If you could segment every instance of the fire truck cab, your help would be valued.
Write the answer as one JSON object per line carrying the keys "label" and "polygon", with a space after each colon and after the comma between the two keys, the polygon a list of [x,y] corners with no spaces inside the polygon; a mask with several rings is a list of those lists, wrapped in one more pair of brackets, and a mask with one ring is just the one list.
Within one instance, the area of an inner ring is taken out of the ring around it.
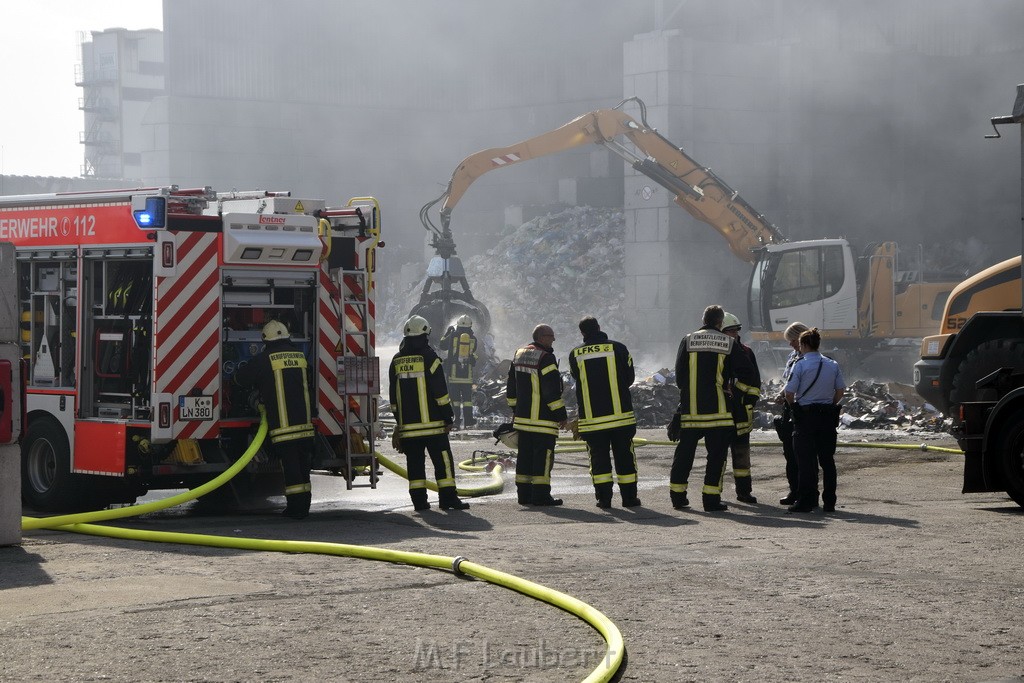
{"label": "fire truck cab", "polygon": [[[377,466],[372,460],[379,369],[374,352],[374,255],[380,242],[379,205],[372,197],[351,199],[345,207],[330,208],[321,200],[292,197],[289,192],[214,192],[211,188],[183,189],[172,187],[0,197],[0,240],[15,243],[27,424],[21,440],[24,505],[41,512],[86,509],[133,500],[150,489],[191,487],[208,480],[231,465],[247,449],[259,418],[255,400],[231,382],[234,371],[262,349],[261,328],[269,320],[283,321],[309,360],[312,408],[317,429],[315,467],[345,473],[350,489],[355,470],[367,465],[374,486]],[[249,483],[279,481],[277,463],[257,457],[244,474]]]}

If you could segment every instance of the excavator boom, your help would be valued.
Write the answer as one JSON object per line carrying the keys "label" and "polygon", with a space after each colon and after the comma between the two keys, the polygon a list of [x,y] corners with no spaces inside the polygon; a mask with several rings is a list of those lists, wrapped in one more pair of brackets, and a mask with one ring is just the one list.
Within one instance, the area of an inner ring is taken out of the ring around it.
{"label": "excavator boom", "polygon": [[[557,153],[588,144],[602,145],[673,194],[676,203],[697,219],[711,226],[723,236],[736,256],[749,263],[756,263],[757,257],[754,250],[767,244],[785,241],[779,230],[745,201],[711,170],[699,164],[646,123],[646,107],[638,98],[621,102],[616,108],[596,110],[578,117],[556,129],[506,147],[483,150],[466,157],[455,170],[445,193],[439,200],[442,226],[447,230],[452,211],[473,182],[487,172],[539,157]],[[629,101],[637,101],[641,112],[640,123],[620,108]],[[639,154],[620,142],[623,136],[634,145]]]}

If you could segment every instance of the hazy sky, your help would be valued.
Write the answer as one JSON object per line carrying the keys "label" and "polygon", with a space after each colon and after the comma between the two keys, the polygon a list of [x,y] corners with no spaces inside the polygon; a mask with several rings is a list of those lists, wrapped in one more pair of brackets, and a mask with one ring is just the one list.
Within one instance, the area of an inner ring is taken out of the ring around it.
{"label": "hazy sky", "polygon": [[90,31],[118,27],[129,29],[162,28],[162,2],[157,0],[0,0],[0,90],[3,94],[0,106],[0,175],[79,176],[83,160],[83,147],[79,141],[83,125],[83,114],[77,107],[83,91],[75,85],[75,67],[81,60],[77,48],[80,31],[90,40]]}

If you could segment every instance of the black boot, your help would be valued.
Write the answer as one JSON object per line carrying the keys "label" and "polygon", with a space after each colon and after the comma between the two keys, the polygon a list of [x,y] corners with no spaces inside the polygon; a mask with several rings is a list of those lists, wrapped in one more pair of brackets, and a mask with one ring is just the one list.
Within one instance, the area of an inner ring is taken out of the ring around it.
{"label": "black boot", "polygon": [[638,507],[642,505],[637,495],[637,483],[620,484],[619,485],[619,489],[623,507]]}
{"label": "black boot", "polygon": [[430,506],[426,489],[416,489],[410,490],[410,494],[415,510],[420,511],[429,510]]}
{"label": "black boot", "polygon": [[559,506],[563,504],[563,500],[558,498],[553,498],[550,492],[551,488],[550,485],[544,485],[534,484],[533,487],[531,504],[535,506]]}
{"label": "black boot", "polygon": [[475,426],[476,422],[473,416],[473,411],[472,406],[463,406],[463,423],[467,429],[471,427]]}
{"label": "black boot", "polygon": [[751,477],[747,476],[748,477],[736,477],[735,482],[737,500],[743,502],[751,504],[757,504],[757,499],[752,494],[752,482]]}
{"label": "black boot", "polygon": [[811,498],[802,499],[798,498],[794,504],[790,505],[787,509],[789,512],[806,513],[811,512],[818,507],[818,496]]}
{"label": "black boot", "polygon": [[606,509],[611,507],[612,505],[611,501],[613,493],[613,487],[611,482],[607,482],[608,483],[595,484],[595,495],[597,502],[596,504],[598,508]]}
{"label": "black boot", "polygon": [[469,509],[470,505],[459,498],[456,492],[456,486],[439,488],[439,507],[443,510],[462,510]]}
{"label": "black boot", "polygon": [[305,492],[286,496],[287,504],[285,510],[281,512],[283,516],[298,520],[305,519],[308,515],[311,502],[311,492]]}
{"label": "black boot", "polygon": [[723,512],[728,510],[728,505],[722,503],[720,495],[712,494],[702,494],[703,509],[707,512]]}
{"label": "black boot", "polygon": [[517,493],[518,503],[521,505],[528,505],[532,504],[532,484],[526,483],[517,483]]}
{"label": "black boot", "polygon": [[686,509],[690,507],[686,492],[675,492],[670,492],[671,502],[674,509],[679,510]]}

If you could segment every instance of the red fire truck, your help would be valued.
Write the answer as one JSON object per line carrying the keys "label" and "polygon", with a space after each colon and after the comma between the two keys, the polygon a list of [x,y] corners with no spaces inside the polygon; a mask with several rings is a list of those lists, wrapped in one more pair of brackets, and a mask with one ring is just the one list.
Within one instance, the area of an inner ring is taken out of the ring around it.
{"label": "red fire truck", "polygon": [[[211,188],[187,189],[172,187],[0,197],[0,240],[15,243],[27,420],[21,442],[24,504],[37,511],[85,509],[132,501],[150,489],[191,487],[208,480],[237,460],[251,442],[258,416],[253,399],[230,382],[234,371],[262,349],[261,328],[270,319],[282,320],[309,357],[318,431],[315,467],[346,473],[350,489],[355,469],[367,465],[375,486],[376,464],[372,460],[379,369],[374,352],[374,258],[380,243],[380,205],[371,197],[355,198],[339,209],[327,207],[325,201],[293,197],[287,192],[214,192]],[[251,464],[244,477],[252,484],[275,479],[276,463]]]}

